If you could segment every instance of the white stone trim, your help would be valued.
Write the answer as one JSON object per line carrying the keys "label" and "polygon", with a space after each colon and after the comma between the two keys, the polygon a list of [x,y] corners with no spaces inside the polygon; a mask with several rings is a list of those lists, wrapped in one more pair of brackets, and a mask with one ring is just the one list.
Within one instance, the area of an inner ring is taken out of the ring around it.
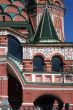
{"label": "white stone trim", "polygon": [[4,62],[0,62],[0,64],[4,64],[8,61],[2,61]]}
{"label": "white stone trim", "polygon": [[70,104],[70,106],[73,106],[73,104]]}
{"label": "white stone trim", "polygon": [[35,74],[32,74],[32,82],[35,82]]}
{"label": "white stone trim", "polygon": [[25,38],[20,38],[20,36],[13,33],[9,31],[5,30],[1,30],[0,33],[0,35],[8,35],[9,34],[14,36],[22,43],[26,43],[26,42]]}
{"label": "white stone trim", "polygon": [[0,30],[0,35],[7,35],[9,33],[5,30]]}
{"label": "white stone trim", "polygon": [[60,90],[64,90],[65,91],[66,90],[73,91],[73,88],[34,88],[28,87],[24,87],[24,90],[56,90],[56,91]]}
{"label": "white stone trim", "polygon": [[22,103],[22,105],[35,105],[32,103]]}
{"label": "white stone trim", "polygon": [[8,80],[8,77],[6,76],[0,76],[0,80]]}
{"label": "white stone trim", "polygon": [[7,46],[3,46],[3,48],[1,45],[0,49],[4,49],[3,50],[2,54],[1,52],[0,55],[4,56],[3,55],[5,56],[6,54],[7,56],[8,48]]}
{"label": "white stone trim", "polygon": [[55,75],[54,74],[50,75],[52,76],[52,82],[55,82]]}
{"label": "white stone trim", "polygon": [[1,98],[8,98],[8,96],[5,96],[1,95],[3,96],[0,95]]}
{"label": "white stone trim", "polygon": [[[34,106],[34,103],[29,103],[31,102],[27,103],[22,103],[23,107],[24,105],[29,106],[29,105]],[[73,106],[73,104],[70,104],[68,105]],[[57,105],[56,103],[55,105]],[[65,107],[65,104],[64,105]]]}

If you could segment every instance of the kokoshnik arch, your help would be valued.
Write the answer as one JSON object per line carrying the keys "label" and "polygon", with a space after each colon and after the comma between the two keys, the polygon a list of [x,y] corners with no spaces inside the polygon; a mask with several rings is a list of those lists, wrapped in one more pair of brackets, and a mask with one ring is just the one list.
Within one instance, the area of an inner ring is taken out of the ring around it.
{"label": "kokoshnik arch", "polygon": [[28,110],[26,109],[33,110],[63,110],[67,109],[73,110],[73,43],[68,42],[64,42],[65,37],[64,34],[64,12],[65,14],[64,1],[62,0],[46,0],[48,1],[42,0],[0,0],[0,110],[5,102],[10,109],[15,110]]}

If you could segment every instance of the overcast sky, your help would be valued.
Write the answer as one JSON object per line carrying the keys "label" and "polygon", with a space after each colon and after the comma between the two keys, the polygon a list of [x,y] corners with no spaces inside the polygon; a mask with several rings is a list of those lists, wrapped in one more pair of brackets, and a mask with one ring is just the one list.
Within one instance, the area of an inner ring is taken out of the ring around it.
{"label": "overcast sky", "polygon": [[64,4],[66,9],[64,22],[65,22],[64,28],[65,30],[65,41],[73,42],[73,0],[64,0]]}

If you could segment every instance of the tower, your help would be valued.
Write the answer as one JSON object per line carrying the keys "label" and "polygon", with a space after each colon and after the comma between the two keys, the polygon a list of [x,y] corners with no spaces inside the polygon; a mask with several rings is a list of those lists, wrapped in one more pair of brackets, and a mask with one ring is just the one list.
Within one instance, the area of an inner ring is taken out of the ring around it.
{"label": "tower", "polygon": [[[64,2],[61,0],[47,0],[48,10],[50,14],[52,20],[55,28],[60,40],[61,40],[63,43],[65,38],[64,37],[64,13],[65,11],[64,6]],[[37,25],[38,25],[42,15],[45,5],[45,0],[37,0]]]}

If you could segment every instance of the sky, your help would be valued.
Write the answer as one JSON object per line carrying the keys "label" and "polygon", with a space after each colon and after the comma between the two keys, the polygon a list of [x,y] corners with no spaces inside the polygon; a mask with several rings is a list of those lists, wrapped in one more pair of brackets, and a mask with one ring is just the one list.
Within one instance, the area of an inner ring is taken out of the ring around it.
{"label": "sky", "polygon": [[64,3],[66,10],[64,18],[64,23],[65,37],[65,41],[68,42],[73,42],[73,0],[64,0]]}

